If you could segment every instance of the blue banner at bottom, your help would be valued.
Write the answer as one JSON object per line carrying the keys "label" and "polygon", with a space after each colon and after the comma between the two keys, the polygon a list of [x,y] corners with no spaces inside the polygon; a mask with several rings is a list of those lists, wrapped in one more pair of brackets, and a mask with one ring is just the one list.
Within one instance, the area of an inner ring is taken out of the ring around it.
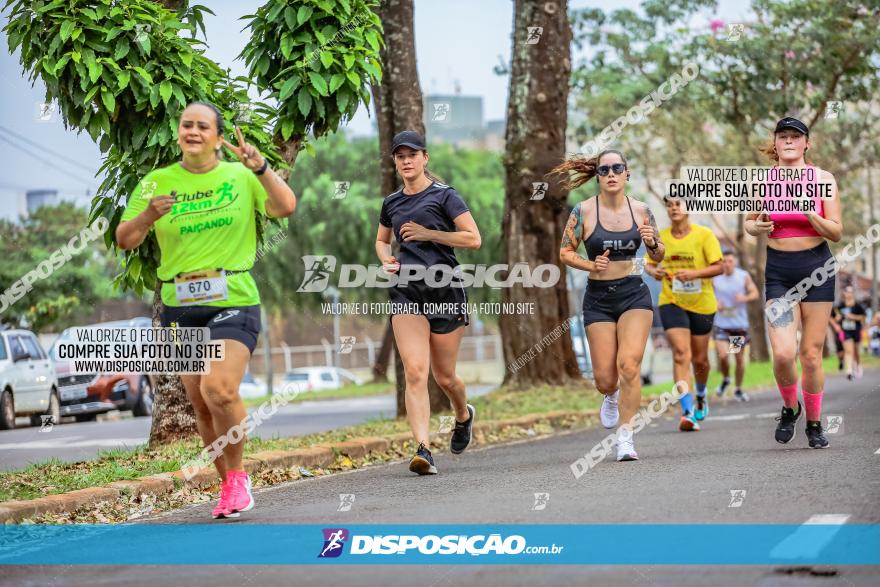
{"label": "blue banner at bottom", "polygon": [[197,565],[230,564],[245,565],[362,564],[473,564],[730,565],[792,564],[797,565],[880,565],[880,525],[721,525],[492,525],[273,525],[216,523],[192,525],[0,525],[0,565],[103,565],[112,559],[114,565]]}

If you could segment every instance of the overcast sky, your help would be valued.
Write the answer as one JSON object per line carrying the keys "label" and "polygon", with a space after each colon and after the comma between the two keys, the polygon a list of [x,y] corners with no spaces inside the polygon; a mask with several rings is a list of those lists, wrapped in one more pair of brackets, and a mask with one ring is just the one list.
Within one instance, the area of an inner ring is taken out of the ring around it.
{"label": "overcast sky", "polygon": [[[29,189],[56,189],[65,194],[84,195],[87,189],[94,193],[99,183],[94,177],[100,165],[100,152],[88,135],[65,130],[61,121],[38,121],[39,104],[44,100],[44,88],[39,81],[34,86],[22,75],[18,55],[8,55],[6,36],[0,32],[0,79],[4,92],[0,113],[0,159],[4,168],[0,181],[0,217],[13,218],[23,211],[25,191]],[[501,60],[508,62],[511,48],[512,0],[415,0],[416,46],[420,81],[424,93],[453,93],[458,83],[462,94],[483,96],[484,120],[500,119],[505,116],[508,78],[495,75],[492,70]],[[253,13],[262,2],[251,0],[217,0],[207,3],[217,16],[206,18],[208,55],[222,66],[232,68],[234,74],[245,74],[244,65],[235,59],[247,41],[239,15]],[[748,0],[721,0],[717,16],[729,22],[742,22],[748,15]],[[371,134],[372,120],[362,107],[347,129],[357,135]],[[592,0],[571,0],[570,8],[593,6],[607,8],[609,3]],[[615,7],[637,8],[640,3],[634,0],[616,0]],[[696,26],[705,26],[715,14],[708,12],[700,15]]]}

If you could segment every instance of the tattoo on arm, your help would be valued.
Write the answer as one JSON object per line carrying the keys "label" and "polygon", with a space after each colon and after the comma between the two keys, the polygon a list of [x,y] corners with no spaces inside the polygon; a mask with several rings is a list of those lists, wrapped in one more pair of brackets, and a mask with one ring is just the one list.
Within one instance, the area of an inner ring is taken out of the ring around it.
{"label": "tattoo on arm", "polygon": [[575,206],[570,215],[565,227],[560,246],[560,248],[570,247],[575,251],[580,244],[583,224],[580,209],[582,204],[578,203]]}
{"label": "tattoo on arm", "polygon": [[649,223],[653,228],[655,236],[655,244],[656,246],[654,250],[648,249],[649,256],[655,260],[662,260],[659,254],[662,250],[663,244],[660,238],[660,232],[655,218],[650,208],[646,205],[646,210]]}

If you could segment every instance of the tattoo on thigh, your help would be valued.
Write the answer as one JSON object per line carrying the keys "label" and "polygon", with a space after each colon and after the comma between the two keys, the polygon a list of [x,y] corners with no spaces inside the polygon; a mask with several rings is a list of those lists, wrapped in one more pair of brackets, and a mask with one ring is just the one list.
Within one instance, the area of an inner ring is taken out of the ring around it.
{"label": "tattoo on thigh", "polygon": [[770,322],[771,327],[776,328],[784,328],[792,324],[794,320],[793,309],[789,306],[785,311],[774,320]]}

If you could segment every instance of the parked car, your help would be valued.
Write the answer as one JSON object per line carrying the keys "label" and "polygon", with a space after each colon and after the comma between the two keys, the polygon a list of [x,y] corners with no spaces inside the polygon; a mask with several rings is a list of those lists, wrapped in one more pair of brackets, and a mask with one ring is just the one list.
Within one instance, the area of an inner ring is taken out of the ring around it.
{"label": "parked car", "polygon": [[359,385],[363,382],[352,373],[344,369],[333,367],[306,367],[292,370],[285,375],[282,386],[282,392],[287,394],[296,392],[315,391],[320,391],[338,389],[346,385],[355,384]]}
{"label": "parked car", "polygon": [[249,372],[244,374],[244,376],[239,387],[239,393],[240,397],[245,398],[264,397],[267,393],[267,384],[262,379],[256,378]]}
{"label": "parked car", "polygon": [[61,412],[57,378],[53,365],[46,353],[33,333],[27,330],[3,330],[0,334],[0,429],[11,429],[15,427],[16,416],[30,416],[31,425],[41,425],[43,415],[52,416],[53,423],[60,423]]}
{"label": "parked car", "polygon": [[56,349],[60,343],[74,340],[75,329],[90,328],[150,328],[152,324],[149,318],[141,317],[128,320],[116,321],[69,328],[63,331],[50,350],[50,355],[55,362],[55,369],[57,373],[62,416],[73,415],[78,422],[95,420],[97,415],[116,409],[123,411],[130,410],[135,417],[151,416],[155,383],[149,375],[130,373],[99,373],[73,374],[69,361],[57,359]]}

